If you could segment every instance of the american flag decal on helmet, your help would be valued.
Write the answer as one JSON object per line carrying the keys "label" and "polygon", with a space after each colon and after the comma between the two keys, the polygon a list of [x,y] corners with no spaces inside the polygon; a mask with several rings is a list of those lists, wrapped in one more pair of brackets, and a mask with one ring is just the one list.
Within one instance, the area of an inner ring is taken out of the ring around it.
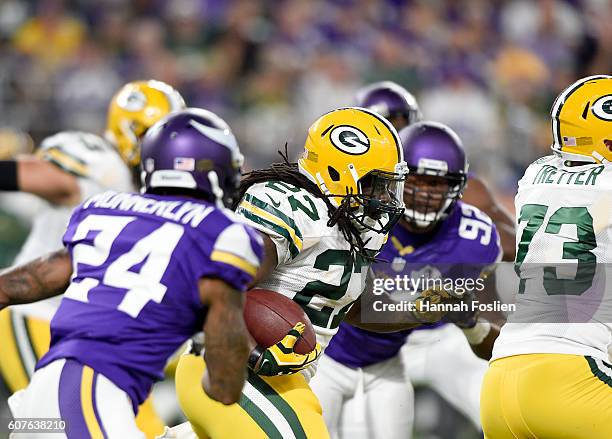
{"label": "american flag decal on helmet", "polygon": [[563,141],[564,145],[569,146],[575,146],[577,145],[575,137],[568,137],[564,136],[563,139]]}
{"label": "american flag decal on helmet", "polygon": [[189,171],[194,171],[195,169],[195,161],[193,158],[179,157],[175,157],[174,160],[174,170]]}

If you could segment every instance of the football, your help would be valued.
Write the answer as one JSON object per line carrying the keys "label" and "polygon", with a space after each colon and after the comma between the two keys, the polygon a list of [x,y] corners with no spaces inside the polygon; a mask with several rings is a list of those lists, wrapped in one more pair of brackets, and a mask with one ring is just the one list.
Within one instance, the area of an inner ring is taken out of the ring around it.
{"label": "football", "polygon": [[247,291],[244,312],[244,317],[247,328],[252,336],[259,345],[269,347],[281,340],[296,323],[303,322],[306,326],[304,333],[299,339],[294,347],[294,351],[300,354],[306,354],[314,349],[316,344],[316,336],[312,325],[308,317],[297,303],[279,293],[261,289]]}

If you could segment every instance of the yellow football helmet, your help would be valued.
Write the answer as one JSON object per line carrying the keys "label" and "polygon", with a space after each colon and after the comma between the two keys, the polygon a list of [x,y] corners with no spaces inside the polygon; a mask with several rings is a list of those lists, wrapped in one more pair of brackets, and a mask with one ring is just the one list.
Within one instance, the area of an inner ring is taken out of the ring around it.
{"label": "yellow football helmet", "polygon": [[551,113],[552,119],[553,142],[552,149],[566,159],[576,161],[586,161],[598,163],[606,163],[612,161],[612,76],[606,75],[598,75],[584,78],[577,81],[562,92],[554,102]]}
{"label": "yellow football helmet", "polygon": [[[313,123],[309,129],[303,155],[298,161],[299,171],[317,185],[321,191],[335,207],[345,210],[348,216],[363,227],[385,234],[403,213],[403,185],[407,172],[407,166],[403,159],[403,152],[397,132],[387,120],[374,112],[363,108],[349,107],[335,110],[323,115]],[[389,217],[387,223],[383,224],[381,220],[383,216]],[[377,225],[372,224],[372,218]]]}
{"label": "yellow football helmet", "polygon": [[150,127],[167,114],[187,107],[179,92],[164,82],[153,80],[146,81],[136,81],[125,84],[113,97],[109,106],[105,136],[107,140],[116,146],[123,159],[129,166],[134,167],[140,165],[140,152],[138,142],[146,131]]}

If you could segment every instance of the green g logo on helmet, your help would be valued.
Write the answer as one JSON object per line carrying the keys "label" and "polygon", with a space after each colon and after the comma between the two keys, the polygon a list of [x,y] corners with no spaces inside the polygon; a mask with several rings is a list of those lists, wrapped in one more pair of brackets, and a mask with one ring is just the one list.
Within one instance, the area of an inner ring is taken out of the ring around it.
{"label": "green g logo on helmet", "polygon": [[592,107],[592,111],[595,116],[601,119],[608,121],[612,121],[612,94],[609,94],[598,99],[593,103]]}

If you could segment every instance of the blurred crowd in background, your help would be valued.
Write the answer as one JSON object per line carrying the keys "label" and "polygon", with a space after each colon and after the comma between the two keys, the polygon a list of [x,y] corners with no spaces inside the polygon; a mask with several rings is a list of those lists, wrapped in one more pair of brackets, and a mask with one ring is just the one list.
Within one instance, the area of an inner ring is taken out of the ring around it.
{"label": "blurred crowd in background", "polygon": [[287,141],[290,153],[300,150],[310,121],[329,109],[353,103],[356,90],[366,82],[389,79],[399,82],[418,97],[425,118],[447,123],[463,137],[473,168],[500,191],[512,194],[517,180],[528,163],[547,152],[550,141],[548,111],[556,94],[580,75],[612,72],[612,3],[608,0],[254,0],[5,0],[0,3],[0,125],[28,133],[36,144],[43,136],[64,128],[103,132],[107,104],[118,87],[131,79],[157,78],[178,87],[190,105],[212,109],[230,122],[252,167],[266,166]]}
{"label": "blurred crowd in background", "polygon": [[[265,166],[279,159],[277,153],[287,142],[290,155],[295,156],[302,147],[309,124],[324,111],[354,103],[356,90],[368,82],[391,79],[404,86],[417,97],[425,118],[447,123],[462,136],[473,170],[510,204],[519,177],[528,163],[547,153],[551,138],[548,114],[553,99],[561,89],[582,75],[612,72],[612,3],[608,0],[94,0],[2,0],[0,10],[0,159],[34,148],[45,136],[67,128],[103,134],[109,99],[122,84],[130,80],[155,78],[173,84],[185,97],[189,105],[211,109],[230,122],[247,157],[247,169]],[[10,262],[12,251],[2,251],[0,266]],[[0,240],[3,250],[21,234],[10,232],[7,244]],[[0,217],[0,228],[8,229],[4,217]]]}
{"label": "blurred crowd in background", "polygon": [[[247,168],[263,167],[280,158],[276,152],[286,144],[293,158],[303,146],[308,125],[321,114],[336,107],[354,104],[356,91],[369,81],[394,80],[416,95],[425,118],[444,122],[460,133],[472,167],[510,207],[518,179],[530,161],[547,153],[551,141],[549,111],[555,96],[576,78],[590,74],[612,72],[612,2],[608,0],[103,0],[2,0],[0,10],[0,159],[31,150],[46,136],[60,130],[73,129],[103,134],[107,106],[114,92],[127,81],[154,78],[173,84],[191,105],[211,109],[229,121],[247,158]],[[0,266],[9,263],[13,251],[5,251],[22,234],[11,231],[5,243],[0,233]],[[13,230],[20,221],[8,226],[0,215],[0,229]]]}

